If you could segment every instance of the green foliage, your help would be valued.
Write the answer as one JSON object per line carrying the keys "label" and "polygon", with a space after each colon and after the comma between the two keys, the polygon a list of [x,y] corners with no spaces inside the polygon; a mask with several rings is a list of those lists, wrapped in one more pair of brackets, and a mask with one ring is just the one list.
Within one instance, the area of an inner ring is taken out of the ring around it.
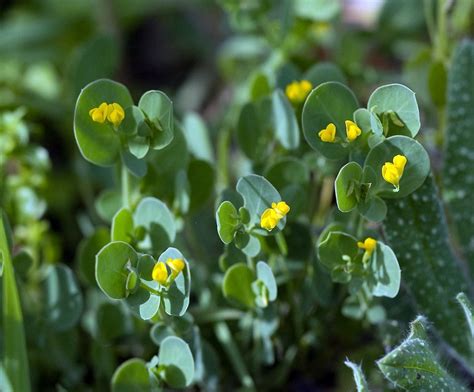
{"label": "green foliage", "polygon": [[111,382],[112,392],[124,392],[139,391],[141,392],[150,391],[151,387],[148,370],[145,361],[137,358],[132,358],[121,364],[114,374]]}
{"label": "green foliage", "polygon": [[326,128],[329,123],[335,124],[337,137],[342,140],[346,140],[345,129],[345,121],[353,118],[354,111],[358,108],[358,102],[352,91],[347,87],[340,83],[336,82],[327,82],[316,87],[309,95],[305,103],[302,114],[302,125],[305,138],[309,145],[314,149],[330,159],[337,159],[347,157],[349,147],[345,147],[338,143],[326,143],[320,140],[318,136],[318,132]]}
{"label": "green foliage", "polygon": [[361,366],[354,363],[346,359],[347,360],[343,363],[352,370],[355,383],[357,388],[357,392],[369,392],[369,388],[365,377],[362,370]]}
{"label": "green foliage", "polygon": [[395,386],[410,390],[423,390],[427,389],[455,391],[468,391],[465,387],[452,377],[440,363],[435,352],[432,348],[427,336],[426,325],[426,321],[423,317],[419,317],[410,324],[410,333],[407,339],[381,359],[377,361],[377,365],[383,373]]}
{"label": "green foliage", "polygon": [[287,98],[281,91],[278,90],[273,93],[272,98],[273,115],[275,126],[276,137],[285,149],[291,150],[295,149],[299,146],[300,138],[300,133],[298,123],[295,114],[291,105]]}
{"label": "green foliage", "polygon": [[[474,8],[469,0],[385,1],[379,10],[369,1],[363,15],[346,2],[323,0],[221,0],[197,5],[192,2],[101,2],[94,7],[82,2],[26,1],[6,5],[0,29],[0,206],[9,216],[11,227],[4,221],[0,233],[0,308],[2,313],[0,383],[2,391],[63,390],[161,391],[170,389],[266,391],[295,389],[303,382],[307,389],[342,390],[379,391],[392,389],[465,391],[474,381],[474,350],[472,304],[469,273],[463,264],[471,264],[470,171],[473,42],[459,38],[469,35]],[[418,314],[409,336],[399,344],[404,328]],[[448,219],[438,198],[436,181],[440,183]],[[157,16],[158,30],[145,21]],[[74,132],[65,132],[73,115]],[[425,317],[435,340],[428,339]],[[226,29],[208,29],[217,23]],[[74,154],[74,140],[81,154]]]}
{"label": "green foliage", "polygon": [[443,170],[443,198],[446,200],[460,245],[466,259],[470,266],[471,276],[474,276],[474,246],[471,240],[474,233],[474,225],[471,221],[471,205],[469,196],[473,190],[473,180],[471,166],[474,148],[474,138],[468,130],[474,126],[474,116],[472,109],[474,102],[474,79],[472,75],[472,69],[474,62],[474,42],[466,40],[459,44],[455,52],[449,74],[447,98],[447,116],[445,138],[445,147],[446,153]]}
{"label": "green foliage", "polygon": [[370,96],[367,106],[370,111],[376,114],[381,119],[382,124],[387,123],[389,124],[386,135],[405,135],[413,137],[416,136],[421,126],[418,105],[415,97],[415,93],[405,86],[398,84],[390,84],[376,89]]}
{"label": "green foliage", "polygon": [[43,283],[43,290],[45,295],[44,302],[43,316],[48,326],[58,331],[68,330],[78,322],[82,312],[83,305],[83,301],[81,292],[72,270],[64,265],[57,265],[50,267]]}
{"label": "green foliage", "polygon": [[448,239],[444,215],[437,194],[437,190],[430,175],[421,187],[411,195],[404,199],[390,201],[386,220],[384,222],[384,232],[399,261],[403,274],[403,279],[409,291],[414,298],[418,309],[432,321],[435,328],[441,337],[461,354],[468,354],[469,348],[465,337],[458,332],[459,327],[460,309],[456,306],[454,298],[459,291],[467,289],[468,283],[455,255],[452,251]]}
{"label": "green foliage", "polygon": [[[429,173],[430,167],[429,157],[425,149],[416,141],[405,136],[394,136],[386,139],[373,148],[367,156],[365,166],[373,170],[371,171],[365,170],[364,182],[370,182],[375,172],[375,180],[369,191],[371,195],[378,195],[384,198],[401,198],[410,194],[422,185]],[[408,159],[402,176],[400,182],[400,189],[397,193],[393,191],[393,186],[383,179],[381,169],[385,162],[391,162],[394,156],[399,155],[403,155]]]}
{"label": "green foliage", "polygon": [[226,272],[223,283],[223,293],[225,297],[236,301],[241,305],[251,308],[255,306],[255,294],[252,288],[252,283],[254,279],[254,275],[251,269],[244,264],[238,263],[229,268]]}
{"label": "green foliage", "polygon": [[92,121],[89,111],[104,102],[111,103],[115,102],[121,105],[125,110],[134,104],[127,88],[122,84],[105,79],[101,79],[87,85],[81,92],[77,100],[74,118],[74,133],[80,150],[85,159],[95,164],[105,166],[113,165],[118,159],[121,148],[119,136],[108,122],[100,123]]}
{"label": "green foliage", "polygon": [[22,311],[15,275],[11,259],[9,242],[7,238],[6,223],[6,216],[2,210],[0,210],[0,250],[2,265],[2,327],[3,335],[2,366],[5,373],[4,377],[10,386],[12,391],[23,391],[27,392],[31,390],[28,361]]}
{"label": "green foliage", "polygon": [[343,212],[349,212],[357,206],[360,195],[356,194],[360,191],[359,185],[362,175],[362,169],[358,163],[354,162],[350,162],[341,168],[335,181],[335,187],[336,199],[339,210]]}
{"label": "green foliage", "polygon": [[168,385],[174,388],[183,388],[189,386],[193,380],[194,376],[194,362],[193,357],[188,345],[182,340],[172,336],[164,339],[161,344],[158,359],[158,367],[163,369],[163,378]]}

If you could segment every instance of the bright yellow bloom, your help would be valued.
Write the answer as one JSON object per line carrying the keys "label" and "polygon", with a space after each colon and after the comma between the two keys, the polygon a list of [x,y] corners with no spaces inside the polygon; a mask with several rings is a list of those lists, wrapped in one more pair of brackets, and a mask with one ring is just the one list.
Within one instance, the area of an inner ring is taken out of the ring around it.
{"label": "bright yellow bloom", "polygon": [[108,105],[107,118],[109,122],[111,122],[116,128],[121,123],[125,116],[124,110],[120,104],[116,103],[113,103]]}
{"label": "bright yellow bloom", "polygon": [[172,274],[174,278],[175,277],[185,268],[185,263],[183,259],[176,259],[168,258],[166,262],[166,263],[170,269],[172,270]]}
{"label": "bright yellow bloom", "polygon": [[104,123],[107,120],[115,126],[118,126],[123,120],[125,116],[124,110],[120,104],[116,103],[108,104],[106,102],[102,102],[97,108],[90,109],[89,114],[94,122]]}
{"label": "bright yellow bloom", "polygon": [[288,98],[291,102],[297,104],[303,102],[313,87],[311,83],[307,80],[303,80],[299,82],[298,81],[294,81],[288,85],[286,87],[285,91]]}
{"label": "bright yellow bloom", "polygon": [[261,227],[269,231],[273,230],[277,225],[280,219],[274,209],[268,208],[263,213],[261,217],[261,221],[260,223]]}
{"label": "bright yellow bloom", "polygon": [[105,122],[107,118],[108,106],[106,102],[104,102],[99,105],[99,107],[91,109],[89,112],[90,117],[91,117],[94,122],[104,123]]}
{"label": "bright yellow bloom", "polygon": [[290,208],[286,202],[282,201],[277,203],[273,202],[271,206],[272,206],[272,208],[277,214],[281,219],[283,217],[289,212]]}
{"label": "bright yellow bloom", "polygon": [[357,125],[357,124],[352,121],[348,120],[345,121],[346,129],[346,133],[348,141],[350,142],[354,141],[357,137],[361,135],[361,130]]}
{"label": "bright yellow bloom", "polygon": [[261,221],[260,223],[261,227],[269,231],[273,230],[278,224],[281,219],[290,211],[290,208],[285,201],[281,201],[277,203],[275,202],[272,203],[271,208],[266,209],[261,216]]}
{"label": "bright yellow bloom", "polygon": [[152,273],[152,279],[163,285],[165,285],[167,281],[168,277],[168,271],[166,266],[165,263],[161,262],[157,262],[154,267]]}
{"label": "bright yellow bloom", "polygon": [[325,129],[321,130],[318,134],[318,135],[323,142],[333,143],[335,141],[336,131],[336,127],[333,123],[329,123]]}
{"label": "bright yellow bloom", "polygon": [[399,183],[404,171],[405,166],[407,162],[407,158],[402,155],[397,155],[393,158],[393,162],[387,162],[383,165],[382,170],[382,176],[384,180],[391,184],[395,186],[395,192],[398,192],[399,188]]}
{"label": "bright yellow bloom", "polygon": [[357,241],[357,246],[362,249],[364,249],[366,253],[370,256],[374,250],[376,246],[377,242],[376,240],[370,237],[367,237],[363,242],[359,241],[358,243]]}

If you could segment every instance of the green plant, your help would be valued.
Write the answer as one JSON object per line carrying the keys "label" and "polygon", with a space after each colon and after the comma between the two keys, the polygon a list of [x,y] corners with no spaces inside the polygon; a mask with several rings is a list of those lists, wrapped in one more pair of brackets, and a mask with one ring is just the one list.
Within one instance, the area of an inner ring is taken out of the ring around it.
{"label": "green plant", "polygon": [[[0,38],[8,58],[0,60],[0,181],[1,350],[0,389],[8,391],[63,390],[161,391],[170,389],[205,390],[293,390],[319,388],[338,391],[402,390],[468,391],[474,384],[474,330],[472,298],[474,219],[470,216],[473,179],[474,136],[468,130],[474,126],[474,41],[460,38],[473,30],[469,18],[474,8],[468,1],[424,0],[422,16],[415,1],[386,1],[373,32],[344,23],[343,2],[322,0],[246,1],[220,0],[218,5],[205,5],[216,12],[227,12],[231,33],[216,52],[220,83],[207,63],[210,51],[200,54],[206,64],[176,89],[160,78],[160,90],[141,91],[142,85],[119,66],[121,36],[154,9],[152,4],[101,2],[96,12],[107,32],[72,34],[64,26],[42,22],[31,32],[18,20],[27,38],[17,38],[18,52]],[[80,4],[56,4],[48,11],[80,26],[89,11]],[[31,62],[35,33],[39,58],[49,36],[56,37],[57,64]],[[194,4],[156,5],[171,15],[203,12]],[[64,76],[62,68],[70,44],[78,47]],[[202,41],[186,29],[185,40],[192,48]],[[47,133],[50,122],[58,127],[54,133]],[[16,30],[4,29],[14,39]]]}

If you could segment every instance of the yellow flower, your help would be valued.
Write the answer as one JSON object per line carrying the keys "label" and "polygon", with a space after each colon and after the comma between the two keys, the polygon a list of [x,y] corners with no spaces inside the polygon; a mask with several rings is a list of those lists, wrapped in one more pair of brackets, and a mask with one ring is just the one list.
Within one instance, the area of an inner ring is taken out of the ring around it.
{"label": "yellow flower", "polygon": [[108,105],[107,116],[108,121],[112,123],[113,125],[117,127],[121,123],[125,116],[124,110],[120,104],[117,103],[113,103]]}
{"label": "yellow flower", "polygon": [[260,223],[261,227],[269,231],[273,230],[278,224],[281,219],[290,211],[290,208],[284,200],[279,202],[273,202],[270,208],[266,209],[261,216],[261,221]]}
{"label": "yellow flower", "polygon": [[272,208],[267,208],[263,213],[261,217],[261,221],[260,223],[261,227],[269,231],[273,230],[277,225],[280,219],[277,214]]}
{"label": "yellow flower", "polygon": [[183,259],[176,259],[168,258],[166,262],[166,263],[170,269],[172,270],[172,274],[174,278],[175,277],[185,268],[185,263]]}
{"label": "yellow flower", "polygon": [[311,83],[307,80],[303,80],[299,82],[298,81],[294,81],[288,85],[286,87],[285,91],[288,98],[291,102],[297,104],[303,102],[313,87]]}
{"label": "yellow flower", "polygon": [[376,246],[377,242],[376,240],[370,237],[367,237],[363,242],[359,241],[358,243],[357,241],[357,246],[362,249],[364,249],[366,254],[370,257]]}
{"label": "yellow flower", "polygon": [[273,202],[272,204],[272,208],[280,218],[281,219],[282,218],[289,212],[290,208],[285,201],[281,201],[277,203]]}
{"label": "yellow flower", "polygon": [[336,131],[336,127],[333,123],[329,123],[325,129],[321,130],[318,134],[318,135],[323,142],[333,143],[335,141]]}
{"label": "yellow flower", "polygon": [[120,104],[116,103],[108,104],[106,102],[102,102],[97,108],[90,109],[89,114],[94,122],[104,123],[107,120],[115,126],[118,126],[123,120],[125,116],[124,110]]}
{"label": "yellow flower", "polygon": [[168,271],[166,266],[165,263],[161,262],[157,262],[154,267],[152,273],[152,279],[163,285],[165,285],[167,281],[168,277]]}
{"label": "yellow flower", "polygon": [[352,121],[348,120],[345,121],[346,129],[346,133],[348,141],[350,142],[354,141],[357,137],[361,135],[361,130],[357,125],[357,124]]}
{"label": "yellow flower", "polygon": [[108,109],[108,106],[106,102],[104,102],[99,105],[99,107],[91,109],[89,112],[90,117],[91,117],[94,122],[104,123],[106,121]]}
{"label": "yellow flower", "polygon": [[397,155],[393,158],[393,162],[387,162],[383,165],[382,170],[382,176],[384,180],[391,184],[395,186],[395,192],[399,192],[399,183],[404,171],[405,166],[407,162],[407,158],[402,155]]}

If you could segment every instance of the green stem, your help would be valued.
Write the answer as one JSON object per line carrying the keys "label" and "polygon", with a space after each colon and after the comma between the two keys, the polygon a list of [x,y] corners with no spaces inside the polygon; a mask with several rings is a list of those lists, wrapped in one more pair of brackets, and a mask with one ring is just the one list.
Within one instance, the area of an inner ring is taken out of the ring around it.
{"label": "green stem", "polygon": [[122,163],[121,168],[121,186],[122,202],[122,206],[126,208],[130,208],[130,189],[129,178],[129,174],[126,167]]}
{"label": "green stem", "polygon": [[221,344],[227,355],[234,369],[240,378],[242,385],[250,391],[255,391],[255,386],[253,380],[248,371],[244,361],[239,350],[233,339],[229,328],[225,322],[220,322],[215,324],[214,329],[216,336],[218,340]]}
{"label": "green stem", "polygon": [[286,240],[282,232],[278,232],[275,237],[278,247],[280,251],[283,256],[287,256],[288,252],[288,248]]}
{"label": "green stem", "polygon": [[10,253],[4,221],[3,213],[0,209],[0,253],[3,264],[3,291],[2,295],[3,299],[3,323],[2,327],[3,331],[3,365],[7,380],[6,390],[9,390],[8,382],[11,390],[28,392],[31,390],[29,374],[29,367],[26,346],[26,342],[23,323],[23,319],[20,300],[17,288],[13,266]]}
{"label": "green stem", "polygon": [[229,170],[228,165],[231,136],[230,127],[226,127],[221,130],[218,137],[217,156],[218,177],[217,180],[217,190],[220,191],[226,188],[229,184]]}

